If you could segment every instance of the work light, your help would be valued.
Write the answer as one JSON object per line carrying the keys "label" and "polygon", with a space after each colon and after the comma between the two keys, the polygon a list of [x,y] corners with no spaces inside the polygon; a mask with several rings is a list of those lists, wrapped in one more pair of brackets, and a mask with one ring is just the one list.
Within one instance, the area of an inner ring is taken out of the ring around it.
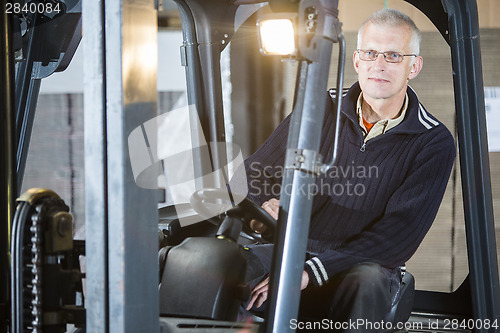
{"label": "work light", "polygon": [[258,33],[260,48],[261,53],[269,55],[295,55],[297,51],[296,38],[294,30],[294,19],[290,17],[286,18],[262,18],[257,21]]}

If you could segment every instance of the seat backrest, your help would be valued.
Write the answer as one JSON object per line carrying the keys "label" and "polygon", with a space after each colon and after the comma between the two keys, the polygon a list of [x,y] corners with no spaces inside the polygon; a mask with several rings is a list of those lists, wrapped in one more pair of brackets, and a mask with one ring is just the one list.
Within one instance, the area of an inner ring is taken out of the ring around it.
{"label": "seat backrest", "polygon": [[236,243],[221,239],[201,237],[191,237],[186,239],[179,245],[171,248],[161,260],[164,261],[163,273],[159,290],[160,296],[160,315],[231,321],[235,321],[242,301],[247,299],[249,295],[249,288],[244,282],[247,265],[246,260],[242,253],[243,249]]}
{"label": "seat backrest", "polygon": [[415,281],[413,276],[407,270],[403,274],[399,299],[394,303],[392,307],[390,312],[386,315],[385,321],[395,324],[399,322],[407,322],[410,316],[413,306],[415,294]]}

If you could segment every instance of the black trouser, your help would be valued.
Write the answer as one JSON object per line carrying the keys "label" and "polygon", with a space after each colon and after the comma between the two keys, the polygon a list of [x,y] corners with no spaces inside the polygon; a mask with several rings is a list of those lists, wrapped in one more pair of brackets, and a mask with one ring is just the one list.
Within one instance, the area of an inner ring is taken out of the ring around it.
{"label": "black trouser", "polygon": [[[299,312],[299,318],[290,324],[295,328],[310,328],[314,327],[313,331],[321,331],[358,332],[379,332],[385,317],[390,310],[401,284],[401,276],[400,269],[388,269],[374,263],[367,262],[354,265],[349,269],[330,278],[326,284],[320,287],[315,287],[310,284],[306,289],[302,291]],[[247,253],[248,268],[246,277],[251,289],[267,276],[270,270],[272,254],[272,245],[253,245]],[[258,309],[254,307],[249,311],[261,316],[265,313],[266,302]],[[245,310],[241,311],[244,317]]]}

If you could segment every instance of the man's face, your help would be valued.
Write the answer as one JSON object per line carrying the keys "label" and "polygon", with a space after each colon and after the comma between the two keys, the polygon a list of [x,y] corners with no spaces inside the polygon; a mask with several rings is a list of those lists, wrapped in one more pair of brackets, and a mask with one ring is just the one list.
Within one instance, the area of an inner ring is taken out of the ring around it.
{"label": "man's face", "polygon": [[[366,101],[385,100],[388,102],[401,98],[405,95],[408,80],[417,76],[422,66],[422,61],[421,57],[406,56],[401,63],[389,63],[385,61],[383,54],[379,54],[375,61],[368,61],[360,60],[356,50],[353,58],[355,70],[358,74],[358,80]],[[374,50],[379,52],[394,51],[404,54],[411,54],[409,47],[412,34],[410,28],[403,26],[398,27],[368,23],[362,31],[361,50]]]}

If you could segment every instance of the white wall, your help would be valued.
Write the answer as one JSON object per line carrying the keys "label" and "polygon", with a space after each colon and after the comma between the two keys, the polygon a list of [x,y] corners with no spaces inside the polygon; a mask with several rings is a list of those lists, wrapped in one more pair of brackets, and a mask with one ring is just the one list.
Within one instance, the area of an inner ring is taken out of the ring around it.
{"label": "white wall", "polygon": [[[181,66],[180,57],[180,47],[182,44],[182,31],[159,31],[158,38],[158,91],[182,91],[186,90],[185,69]],[[83,48],[81,44],[85,42],[85,38],[83,38],[70,64],[66,70],[62,72],[57,72],[42,80],[40,94],[83,93],[83,73],[84,69],[83,60]]]}

